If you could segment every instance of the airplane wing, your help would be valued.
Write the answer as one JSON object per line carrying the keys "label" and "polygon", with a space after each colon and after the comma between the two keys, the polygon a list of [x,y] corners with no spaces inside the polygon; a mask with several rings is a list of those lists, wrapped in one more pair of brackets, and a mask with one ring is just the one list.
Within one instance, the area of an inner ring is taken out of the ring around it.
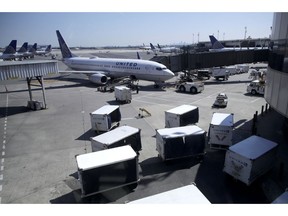
{"label": "airplane wing", "polygon": [[67,70],[60,70],[57,72],[62,73],[69,73],[73,74],[71,73],[78,74],[84,74],[88,76],[90,75],[97,74],[108,75],[107,72],[101,71],[83,71]]}

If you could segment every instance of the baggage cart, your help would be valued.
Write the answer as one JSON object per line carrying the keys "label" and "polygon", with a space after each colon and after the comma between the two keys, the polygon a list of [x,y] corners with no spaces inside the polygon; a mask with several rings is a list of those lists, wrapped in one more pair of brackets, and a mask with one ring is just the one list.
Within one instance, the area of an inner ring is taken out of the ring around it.
{"label": "baggage cart", "polygon": [[252,183],[259,177],[269,171],[273,166],[276,160],[277,152],[277,148],[278,144],[264,138],[254,135],[230,147],[227,151],[225,156],[224,171],[236,179],[239,180],[249,186]]}
{"label": "baggage cart", "polygon": [[104,105],[104,106],[98,109],[91,113],[90,114],[92,131],[93,130],[97,132],[105,132],[109,131],[114,128],[119,126],[121,119],[120,106],[116,105]]}
{"label": "baggage cart", "polygon": [[168,128],[185,126],[191,124],[196,124],[199,120],[199,111],[198,107],[190,105],[182,105],[166,111],[165,112],[165,127]]}
{"label": "baggage cart", "polygon": [[192,185],[189,185],[178,188],[164,192],[154,195],[153,195],[143,198],[129,202],[128,204],[211,204],[210,202],[200,190],[194,184],[190,184]]}
{"label": "baggage cart", "polygon": [[142,148],[140,132],[142,131],[140,129],[129,126],[120,126],[120,127],[97,136],[91,138],[90,137],[92,150],[93,152],[102,150],[110,148],[113,148],[125,145],[130,145],[137,154]]}
{"label": "baggage cart", "polygon": [[139,179],[138,163],[138,159],[137,155],[133,149],[128,145],[123,146],[105,150],[78,155],[77,154],[76,159],[78,170],[78,174],[79,180],[81,187],[81,197],[87,197],[95,194],[100,193],[117,188],[127,186],[131,189],[135,189],[137,187]]}
{"label": "baggage cart", "polygon": [[160,129],[156,130],[156,150],[158,151],[159,155],[164,161],[169,160],[186,157],[197,156],[202,156],[206,153],[204,152],[205,146],[206,132],[202,129],[197,126],[193,125],[179,127]]}
{"label": "baggage cart", "polygon": [[210,146],[210,148],[219,149],[226,149],[233,144],[233,134],[234,120],[234,116],[233,114],[219,113],[213,113],[212,119],[209,127],[208,136],[208,143]]}
{"label": "baggage cart", "polygon": [[116,101],[124,102],[126,103],[130,103],[132,99],[132,93],[131,89],[125,86],[115,86],[114,90],[115,96]]}

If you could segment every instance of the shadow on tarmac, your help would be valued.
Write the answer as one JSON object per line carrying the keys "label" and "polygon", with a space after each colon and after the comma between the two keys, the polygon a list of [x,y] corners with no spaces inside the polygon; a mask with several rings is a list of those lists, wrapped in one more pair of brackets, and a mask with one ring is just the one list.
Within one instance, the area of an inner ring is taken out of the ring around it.
{"label": "shadow on tarmac", "polygon": [[4,118],[3,117],[15,115],[23,113],[30,111],[31,111],[30,109],[25,106],[16,106],[18,107],[14,106],[9,106],[8,108],[4,107],[0,107],[0,118]]}

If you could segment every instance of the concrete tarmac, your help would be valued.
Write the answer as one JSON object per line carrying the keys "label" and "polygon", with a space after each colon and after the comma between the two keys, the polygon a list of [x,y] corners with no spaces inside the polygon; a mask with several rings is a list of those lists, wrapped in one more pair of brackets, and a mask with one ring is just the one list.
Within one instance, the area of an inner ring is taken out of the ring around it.
{"label": "concrete tarmac", "polygon": [[[84,199],[80,199],[80,192],[75,155],[91,152],[90,138],[97,135],[91,128],[89,113],[107,104],[118,104],[113,93],[104,93],[97,91],[97,87],[83,75],[56,74],[45,78],[46,96],[48,109],[36,111],[28,110],[26,106],[29,98],[26,80],[12,80],[1,82],[0,91],[0,139],[2,146],[0,180],[0,195],[2,204],[13,203],[35,204],[60,203],[110,203],[123,204],[127,202],[190,184],[194,182],[211,203],[229,204],[234,203],[270,203],[274,197],[282,191],[283,186],[278,188],[272,195],[262,185],[270,181],[270,173],[263,176],[249,187],[229,177],[222,171],[225,157],[225,150],[214,150],[206,146],[206,154],[202,160],[195,158],[187,158],[165,163],[159,158],[156,149],[155,129],[165,128],[165,111],[183,104],[189,104],[199,107],[199,121],[196,125],[208,132],[210,122],[214,112],[229,113],[234,113],[235,128],[233,134],[233,144],[238,142],[252,135],[252,117],[257,110],[260,115],[262,105],[266,105],[265,99],[261,96],[253,96],[246,93],[246,86],[251,81],[247,73],[231,76],[228,81],[217,81],[212,78],[205,82],[205,88],[203,92],[195,95],[176,92],[174,84],[177,78],[169,80],[166,87],[155,89],[152,82],[139,81],[140,93],[133,92],[131,104],[120,104],[122,119],[119,125],[127,125],[141,129],[142,150],[139,155],[140,181],[138,187],[133,191],[123,188],[113,190]],[[212,107],[217,94],[222,92],[227,93],[229,102],[227,107],[217,109]],[[33,96],[35,100],[43,101],[41,89],[36,82],[33,88]],[[144,108],[152,114],[139,119],[140,108]],[[118,52],[111,55],[121,55],[130,57],[134,52]],[[67,68],[62,62],[59,62],[59,70]],[[271,172],[277,172],[279,167],[275,162],[275,170]],[[153,57],[147,54],[145,58]]]}

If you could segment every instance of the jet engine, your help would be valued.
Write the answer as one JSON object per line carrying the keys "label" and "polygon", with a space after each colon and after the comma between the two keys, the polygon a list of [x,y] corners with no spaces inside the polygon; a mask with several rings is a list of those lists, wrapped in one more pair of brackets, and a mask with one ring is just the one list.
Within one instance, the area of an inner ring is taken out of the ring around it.
{"label": "jet engine", "polygon": [[108,80],[107,76],[100,74],[94,74],[90,76],[89,75],[89,80],[94,83],[97,84],[106,84]]}

